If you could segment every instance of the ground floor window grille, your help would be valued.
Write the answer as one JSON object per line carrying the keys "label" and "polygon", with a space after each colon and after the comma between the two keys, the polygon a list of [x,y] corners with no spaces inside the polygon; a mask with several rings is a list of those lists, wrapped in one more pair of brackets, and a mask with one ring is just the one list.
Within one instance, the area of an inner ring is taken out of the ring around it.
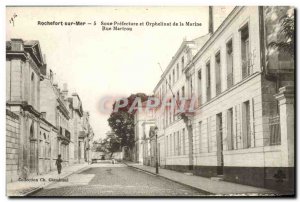
{"label": "ground floor window grille", "polygon": [[281,141],[280,124],[280,116],[278,115],[271,117],[269,119],[270,140],[270,145],[280,145]]}

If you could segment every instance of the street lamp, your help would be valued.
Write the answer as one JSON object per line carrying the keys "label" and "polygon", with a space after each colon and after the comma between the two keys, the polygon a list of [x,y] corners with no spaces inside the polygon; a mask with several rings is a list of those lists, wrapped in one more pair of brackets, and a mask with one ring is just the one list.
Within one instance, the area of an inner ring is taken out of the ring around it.
{"label": "street lamp", "polygon": [[159,172],[158,167],[158,136],[157,138],[158,128],[156,127],[154,128],[156,140],[156,153],[155,151],[156,155],[156,174],[160,173]]}

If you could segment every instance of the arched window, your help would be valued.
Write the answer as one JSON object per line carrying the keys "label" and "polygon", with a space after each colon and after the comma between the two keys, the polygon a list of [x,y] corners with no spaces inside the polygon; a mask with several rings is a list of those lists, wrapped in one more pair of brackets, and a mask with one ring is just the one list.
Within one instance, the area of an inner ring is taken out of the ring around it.
{"label": "arched window", "polygon": [[34,140],[35,136],[34,127],[34,123],[33,121],[30,127],[30,132],[29,136],[30,144],[29,151],[30,149],[29,153],[30,165],[29,163],[30,172],[35,172],[36,168],[35,161],[35,144]]}
{"label": "arched window", "polygon": [[31,84],[30,89],[31,87],[31,96],[32,104],[34,107],[35,103],[35,77],[33,72],[32,71],[31,78]]}

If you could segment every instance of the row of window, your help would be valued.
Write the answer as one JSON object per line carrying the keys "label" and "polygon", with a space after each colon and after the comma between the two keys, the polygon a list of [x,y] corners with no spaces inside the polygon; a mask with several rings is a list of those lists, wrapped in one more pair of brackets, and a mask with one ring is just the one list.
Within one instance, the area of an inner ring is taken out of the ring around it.
{"label": "row of window", "polygon": [[[238,125],[238,118],[237,114],[240,112],[236,106],[227,110],[225,114],[222,113],[216,114],[216,134],[217,150],[224,150],[223,145],[226,143],[222,141],[226,141],[227,145],[227,150],[234,150],[244,148],[249,148],[254,146],[254,133],[251,133],[250,118],[250,105],[249,101],[247,101],[242,103],[241,116],[239,121],[241,125]],[[212,132],[211,123],[211,118],[207,118],[207,122],[206,129],[202,126],[202,121],[198,123],[199,145],[198,153],[208,153],[212,151],[212,142],[211,135],[212,137],[211,130]],[[224,129],[223,120],[225,116],[227,120],[227,124]],[[238,127],[243,127],[239,130],[241,135],[237,134]],[[228,137],[223,138],[225,131],[227,136]],[[206,135],[204,132],[206,130]],[[235,110],[235,113],[232,111]]]}
{"label": "row of window", "polygon": [[[166,136],[166,156],[175,156],[186,155],[186,144],[185,127],[181,130],[173,133]],[[250,117],[250,105],[248,100],[242,104],[242,115],[241,119],[242,129],[242,148],[247,148],[251,147],[251,141],[255,137],[251,136]],[[208,153],[213,150],[212,137],[211,130],[212,132],[211,123],[211,118],[207,118],[206,134],[203,133],[205,129],[202,125],[202,121],[198,123],[199,144],[198,151],[200,153]],[[234,122],[233,112],[233,108],[229,108],[226,113],[227,123],[227,139],[227,150],[241,149],[239,146],[239,138],[236,132],[234,134],[234,127],[237,127],[237,117],[234,118],[236,119]],[[224,150],[223,145],[224,145],[223,138],[224,131],[223,126],[223,113],[216,114],[216,142],[220,142],[220,144],[217,144],[217,150]],[[237,112],[235,112],[235,116],[237,116]]]}
{"label": "row of window", "polygon": [[[242,78],[244,79],[252,73],[253,59],[250,52],[249,39],[249,28],[247,22],[240,30],[241,51],[242,69]],[[234,62],[233,39],[231,39],[226,42],[226,78],[227,89],[232,87],[234,83]],[[215,81],[216,96],[222,92],[222,86],[221,77],[223,68],[221,66],[221,52],[219,51],[214,55]],[[206,73],[205,77],[206,83],[205,82],[206,102],[210,101],[212,97],[211,93],[212,89],[211,61],[207,60],[205,67]],[[203,103],[203,75],[202,68],[197,73],[198,97],[198,106]],[[167,127],[170,124],[177,119],[174,112],[170,111],[164,111],[163,118],[160,122],[163,128]],[[195,95],[194,90],[193,81],[193,77],[190,77],[188,84],[188,95],[191,99],[191,95]],[[168,86],[167,84],[174,84],[176,75],[174,68],[171,75],[171,72],[168,77],[166,77],[166,86]],[[178,100],[180,96],[183,98],[187,96],[185,90],[185,85],[173,95]],[[159,92],[159,98],[163,97],[163,92],[167,93],[167,88],[164,88],[163,84]],[[179,65],[177,64],[178,71],[177,72],[177,80],[179,77]],[[184,68],[184,58],[182,58],[182,68]]]}
{"label": "row of window", "polygon": [[[242,80],[248,76],[252,73],[253,60],[252,56],[250,52],[249,39],[249,33],[248,22],[240,30],[241,51],[242,71]],[[234,61],[233,41],[231,38],[226,44],[226,73],[226,79],[227,89],[232,87],[234,83]],[[221,77],[222,73],[221,60],[221,52],[219,51],[214,55],[215,71],[215,81],[216,96],[222,92],[222,86]],[[212,75],[211,74],[211,62],[212,61],[208,60],[205,65],[206,73],[205,77],[206,77],[205,89],[206,93],[206,101],[208,101],[212,98],[211,95],[212,84],[211,79]],[[198,98],[199,103],[202,103],[202,94],[203,96],[202,87],[203,83],[202,82],[202,73],[200,68],[197,75],[198,79]]]}
{"label": "row of window", "polygon": [[[253,61],[253,56],[250,51],[249,38],[249,28],[247,22],[240,30],[241,51],[242,71],[242,78],[244,79],[252,73]],[[234,62],[233,53],[234,55],[233,46],[233,40],[231,39],[226,42],[226,78],[227,88],[231,88],[234,83]],[[219,51],[214,55],[215,69],[215,81],[216,95],[220,94],[222,90],[222,86],[221,77],[222,73],[221,60],[221,52]],[[206,82],[205,86],[206,94],[206,101],[209,101],[211,98],[211,92],[212,86],[211,77],[212,79],[211,70],[211,62],[212,61],[208,60],[205,65],[206,71]],[[202,94],[203,96],[202,89],[202,73],[200,68],[197,75],[198,79],[198,93],[199,103],[202,103]],[[173,74],[169,74],[169,78],[170,79],[166,78],[166,84],[175,84],[175,71],[173,68]],[[194,88],[193,87],[193,79],[191,76],[189,83],[190,95],[193,95]],[[185,97],[185,91],[183,85],[181,92],[182,97]],[[159,95],[160,98],[163,97],[163,86],[160,90]],[[179,96],[180,92],[178,90],[177,95]],[[167,87],[164,92],[167,93]],[[178,73],[176,78],[179,78]],[[183,66],[184,64],[184,57],[183,59]]]}
{"label": "row of window", "polygon": [[179,79],[182,73],[185,66],[185,60],[183,55],[181,58],[181,64],[180,66],[178,62],[176,65],[176,68],[173,68],[170,72],[168,76],[166,76],[166,78],[165,82],[162,83],[162,85],[159,90],[158,95],[159,98],[162,99],[163,95],[167,93],[168,89],[170,89]]}
{"label": "row of window", "polygon": [[[174,109],[172,110],[167,110],[165,109],[163,113],[163,120],[160,120],[160,124],[162,124],[162,128],[164,128],[166,127],[178,119],[178,118],[175,113],[175,108],[179,106],[176,105],[176,103],[174,103]],[[176,101],[176,102],[181,98],[183,98],[185,97],[185,88],[186,87],[182,86],[181,91],[181,97],[180,96],[180,91],[177,91],[176,95],[173,96],[173,97]]]}
{"label": "row of window", "polygon": [[186,143],[185,128],[182,129],[182,130],[175,132],[166,136],[166,155],[169,156],[176,156],[185,155],[186,153]]}
{"label": "row of window", "polygon": [[[244,149],[252,147],[255,147],[255,128],[254,124],[251,132],[251,116],[253,116],[253,109],[251,112],[250,106],[250,102],[249,100],[242,103],[240,109],[238,105],[233,107],[226,110],[226,112],[216,114],[216,119],[215,130],[213,130],[212,125],[211,117],[207,118],[206,123],[206,127],[203,127],[202,120],[198,124],[198,130],[197,134],[199,138],[198,144],[198,148],[196,148],[196,152],[201,153],[208,153],[214,150],[213,146],[216,145],[217,146],[216,150],[221,151],[226,150],[223,145],[227,145],[227,150],[231,150]],[[186,155],[186,142],[185,127],[183,129],[170,134],[165,137],[166,145],[166,156],[175,156]],[[272,131],[280,131],[280,129],[276,128],[279,124],[275,124],[271,123],[270,128],[271,133],[270,136],[270,145],[277,145],[281,143],[280,137],[280,133],[272,133]],[[216,140],[212,140],[213,135],[212,132],[216,132],[215,133]],[[226,126],[224,123],[224,118],[226,118]],[[222,137],[226,132],[226,138]]]}
{"label": "row of window", "polygon": [[45,133],[43,133],[43,136],[40,132],[39,145],[39,157],[42,158],[50,158],[51,156],[50,142],[49,137],[49,133],[47,137]]}

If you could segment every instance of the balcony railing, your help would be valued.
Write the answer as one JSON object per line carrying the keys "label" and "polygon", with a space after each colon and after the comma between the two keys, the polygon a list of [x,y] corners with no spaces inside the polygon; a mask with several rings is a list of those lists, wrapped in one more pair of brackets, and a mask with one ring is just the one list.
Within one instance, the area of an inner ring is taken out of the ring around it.
{"label": "balcony railing", "polygon": [[294,61],[292,60],[288,60],[290,61],[278,61],[278,67],[280,70],[283,69],[294,69]]}
{"label": "balcony railing", "polygon": [[69,131],[67,130],[65,130],[65,137],[70,140],[71,135]]}
{"label": "balcony railing", "polygon": [[250,59],[246,60],[243,60],[242,63],[242,72],[243,78],[245,78],[252,74],[253,72],[253,65]]}
{"label": "balcony railing", "polygon": [[281,140],[280,125],[280,117],[281,116],[277,115],[273,117],[271,117],[270,116],[269,121],[270,137],[270,145],[279,145],[281,144]]}

